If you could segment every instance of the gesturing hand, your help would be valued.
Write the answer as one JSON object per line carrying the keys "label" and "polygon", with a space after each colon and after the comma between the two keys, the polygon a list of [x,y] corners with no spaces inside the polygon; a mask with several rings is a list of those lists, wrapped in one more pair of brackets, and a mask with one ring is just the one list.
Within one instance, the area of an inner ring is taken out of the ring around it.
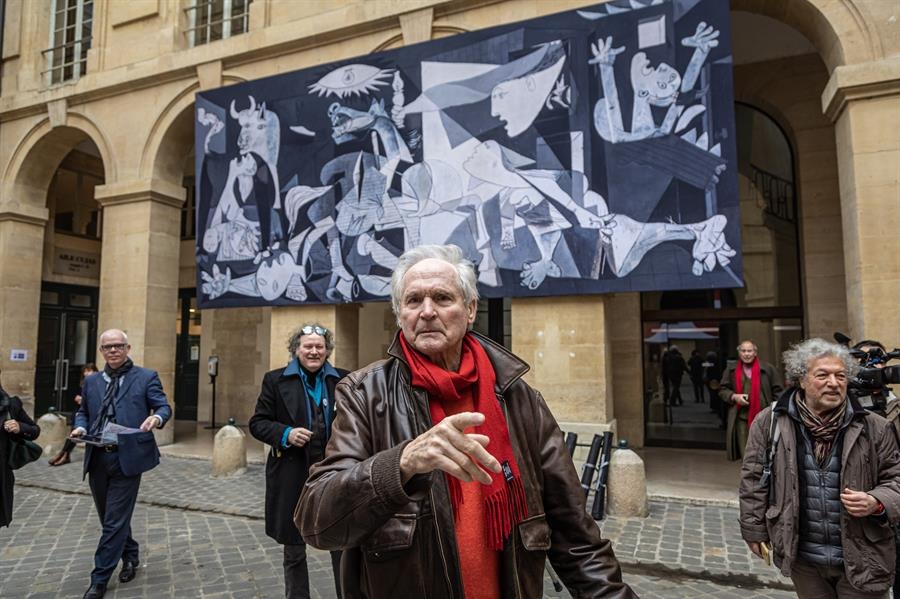
{"label": "gesturing hand", "polygon": [[476,480],[484,484],[491,484],[491,477],[484,469],[497,473],[502,470],[498,461],[485,450],[490,440],[486,435],[462,432],[467,428],[482,424],[485,418],[483,414],[475,412],[463,412],[444,418],[441,422],[417,437],[403,449],[400,459],[401,480],[404,484],[415,475],[429,473],[435,470],[441,470],[465,482]]}
{"label": "gesturing hand", "polygon": [[146,418],[140,426],[140,430],[145,432],[150,431],[158,425],[160,421],[156,416],[152,415]]}
{"label": "gesturing hand", "polygon": [[302,427],[298,427],[291,429],[291,430],[288,436],[288,444],[298,447],[303,447],[311,438],[313,434],[311,431]]}
{"label": "gesturing hand", "polygon": [[844,488],[840,496],[843,506],[850,515],[856,517],[865,517],[874,514],[878,509],[878,500],[868,493],[861,491],[854,491],[849,488]]}
{"label": "gesturing hand", "polygon": [[9,419],[4,424],[4,430],[11,434],[18,434],[20,431],[20,427],[18,422],[13,419]]}

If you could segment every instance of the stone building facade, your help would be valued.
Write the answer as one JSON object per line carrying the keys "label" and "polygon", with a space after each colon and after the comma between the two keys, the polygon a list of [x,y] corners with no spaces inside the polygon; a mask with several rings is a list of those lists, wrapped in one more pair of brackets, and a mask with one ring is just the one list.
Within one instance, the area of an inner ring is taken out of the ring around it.
{"label": "stone building facade", "polygon": [[[191,306],[195,275],[191,217],[195,92],[595,3],[571,0],[5,0],[0,103],[0,364],[4,388],[29,400],[39,413],[52,404],[68,410],[81,363],[96,359],[96,334],[110,326],[127,330],[136,362],[158,370],[180,418],[201,423],[211,420],[212,388],[203,368],[209,355],[219,356],[215,419],[250,417],[263,372],[285,364],[288,330],[313,319],[334,329],[338,344],[333,361],[352,370],[380,357],[396,329],[387,304],[203,310]],[[695,294],[625,294],[509,300],[485,309],[485,319],[532,368],[526,379],[539,388],[566,429],[585,433],[611,428],[634,444],[690,444],[691,430],[672,435],[659,411],[659,349],[676,341],[703,354],[715,344],[723,360],[742,337],[753,337],[771,362],[790,340],[842,330],[855,338],[878,338],[891,347],[900,341],[900,135],[900,5],[882,0],[732,0],[739,155],[746,164],[740,177],[747,289]],[[162,442],[173,441],[174,426],[162,432]]]}

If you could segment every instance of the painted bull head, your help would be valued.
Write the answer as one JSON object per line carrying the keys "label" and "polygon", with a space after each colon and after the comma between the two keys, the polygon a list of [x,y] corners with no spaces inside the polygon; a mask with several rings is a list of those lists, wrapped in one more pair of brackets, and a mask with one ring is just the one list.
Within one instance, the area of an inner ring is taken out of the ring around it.
{"label": "painted bull head", "polygon": [[280,134],[278,117],[272,110],[267,110],[265,101],[258,106],[253,96],[248,96],[250,103],[248,108],[238,111],[234,99],[230,103],[230,114],[233,119],[237,120],[240,128],[237,144],[242,156],[252,151],[268,162],[273,164],[277,162]]}

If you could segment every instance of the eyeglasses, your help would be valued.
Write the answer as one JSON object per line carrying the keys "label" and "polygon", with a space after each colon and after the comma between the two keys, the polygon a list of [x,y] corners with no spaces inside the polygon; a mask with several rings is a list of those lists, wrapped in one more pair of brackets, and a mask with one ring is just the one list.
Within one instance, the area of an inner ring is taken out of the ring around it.
{"label": "eyeglasses", "polygon": [[320,326],[308,325],[301,328],[300,331],[302,335],[309,335],[314,333],[322,336],[326,336],[329,330]]}
{"label": "eyeglasses", "polygon": [[100,351],[105,353],[113,351],[124,351],[128,347],[127,344],[121,343],[114,344],[106,344],[99,347]]}

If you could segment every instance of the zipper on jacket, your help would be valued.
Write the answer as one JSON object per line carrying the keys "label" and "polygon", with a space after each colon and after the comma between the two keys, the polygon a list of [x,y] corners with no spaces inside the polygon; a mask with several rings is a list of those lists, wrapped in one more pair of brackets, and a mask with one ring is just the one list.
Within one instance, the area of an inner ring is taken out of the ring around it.
{"label": "zipper on jacket", "polygon": [[[453,597],[453,591],[448,562],[444,550],[442,537],[440,531],[440,524],[438,520],[438,513],[434,496],[433,485],[429,486],[429,497],[434,517],[434,527],[438,542],[438,547],[442,563],[445,580],[448,588],[448,597]],[[409,405],[411,415],[412,415],[417,436],[424,432],[419,425],[415,406]],[[410,389],[411,394],[415,399],[415,391]]]}

